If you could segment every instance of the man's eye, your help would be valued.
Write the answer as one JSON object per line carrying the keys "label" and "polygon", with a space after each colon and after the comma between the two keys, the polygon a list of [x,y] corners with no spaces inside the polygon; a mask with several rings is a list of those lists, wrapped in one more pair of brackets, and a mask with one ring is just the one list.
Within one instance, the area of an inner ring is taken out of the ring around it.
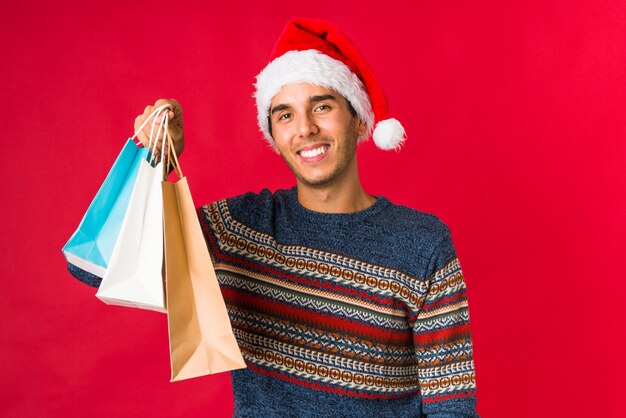
{"label": "man's eye", "polygon": [[321,111],[330,109],[330,106],[329,106],[325,104],[318,106],[315,110],[317,111]]}
{"label": "man's eye", "polygon": [[280,115],[278,119],[281,120],[285,120],[291,118],[291,114],[290,113],[287,113]]}

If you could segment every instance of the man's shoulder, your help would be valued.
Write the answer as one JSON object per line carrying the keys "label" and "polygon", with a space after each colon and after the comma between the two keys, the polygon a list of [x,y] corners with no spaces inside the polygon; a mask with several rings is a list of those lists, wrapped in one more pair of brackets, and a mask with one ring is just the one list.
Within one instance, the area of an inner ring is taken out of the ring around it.
{"label": "man's shoulder", "polygon": [[251,209],[261,206],[268,206],[272,205],[274,198],[274,192],[266,188],[265,188],[257,192],[252,192],[252,191],[229,197],[223,200],[231,207]]}
{"label": "man's shoulder", "polygon": [[[261,209],[265,207],[272,207],[275,196],[275,193],[270,190],[266,188],[256,192],[248,192],[228,197],[203,205],[203,207],[215,206],[216,205],[224,207],[226,206],[231,210],[246,210]],[[276,191],[276,193],[283,192],[282,190]]]}
{"label": "man's shoulder", "polygon": [[225,224],[236,224],[241,223],[260,231],[267,232],[271,231],[272,220],[277,198],[286,190],[277,190],[275,193],[268,189],[263,189],[258,192],[248,192],[219,200],[206,205],[202,207],[205,217],[210,218],[209,214],[213,212],[215,217]]}
{"label": "man's shoulder", "polygon": [[384,233],[389,235],[394,244],[394,251],[411,261],[407,271],[415,272],[420,277],[428,277],[434,269],[438,268],[454,257],[455,253],[449,228],[437,215],[397,204],[391,204],[385,220],[382,224],[384,229]]}
{"label": "man's shoulder", "polygon": [[385,227],[393,231],[397,234],[412,236],[427,236],[431,239],[443,238],[449,234],[449,227],[435,214],[390,202],[389,208],[384,213],[380,220]]}

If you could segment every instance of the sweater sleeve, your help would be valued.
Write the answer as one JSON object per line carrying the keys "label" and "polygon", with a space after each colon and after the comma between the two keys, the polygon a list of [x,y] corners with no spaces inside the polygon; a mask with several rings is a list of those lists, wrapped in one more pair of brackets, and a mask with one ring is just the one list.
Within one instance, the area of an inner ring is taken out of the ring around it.
{"label": "sweater sleeve", "polygon": [[413,337],[419,364],[418,372],[423,403],[423,410],[428,418],[457,418],[478,417],[476,410],[476,391],[472,344],[467,299],[466,287],[460,265],[450,235],[449,229],[445,227],[445,232],[442,240],[435,248],[430,260],[427,271],[427,288],[423,303],[413,326]]}
{"label": "sweater sleeve", "polygon": [[[103,279],[78,267],[68,262],[68,272],[75,278],[81,282],[87,285],[98,289]],[[197,208],[197,212],[201,226],[206,221],[203,215],[202,207]],[[208,243],[208,236],[205,230],[205,237]],[[213,257],[211,250],[211,246],[208,246],[210,252]]]}
{"label": "sweater sleeve", "polygon": [[92,287],[98,288],[102,280],[101,278],[78,267],[68,262],[68,270],[71,275],[75,278],[83,283],[88,285]]}

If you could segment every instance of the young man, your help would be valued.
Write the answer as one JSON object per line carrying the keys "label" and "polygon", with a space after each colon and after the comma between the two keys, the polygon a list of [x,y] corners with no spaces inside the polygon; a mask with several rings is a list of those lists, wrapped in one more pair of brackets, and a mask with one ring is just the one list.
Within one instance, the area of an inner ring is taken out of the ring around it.
{"label": "young man", "polygon": [[[404,128],[394,119],[389,119],[386,100],[369,66],[348,39],[334,26],[324,21],[299,19],[288,23],[272,53],[271,63],[257,76],[256,93],[259,126],[275,151],[281,155],[296,177],[296,188],[245,194],[201,207],[199,215],[236,337],[248,368],[231,372],[235,399],[235,416],[305,416],[476,417],[474,369],[465,284],[448,228],[435,216],[393,204],[387,199],[366,194],[359,179],[355,154],[357,143],[373,134],[376,144],[383,149],[397,148],[404,139]],[[181,106],[174,100],[161,100],[154,104],[173,103],[171,134],[180,153],[184,145]],[[137,127],[154,108],[150,105],[136,121]],[[86,282],[90,277],[73,269],[74,274]],[[145,133],[139,137],[147,143]]]}

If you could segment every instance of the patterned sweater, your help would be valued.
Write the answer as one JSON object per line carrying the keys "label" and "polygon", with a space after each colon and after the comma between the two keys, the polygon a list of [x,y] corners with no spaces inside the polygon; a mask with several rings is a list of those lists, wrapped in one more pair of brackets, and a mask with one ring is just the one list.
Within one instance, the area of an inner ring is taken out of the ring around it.
{"label": "patterned sweater", "polygon": [[[297,202],[297,189],[272,192],[268,190],[219,201],[198,209],[199,217],[214,264],[235,334],[248,368],[231,372],[235,402],[234,417],[323,417],[477,417],[475,406],[475,378],[465,283],[448,228],[435,216],[397,205],[382,197],[366,210],[349,214],[326,214],[310,211]],[[74,276],[89,284],[98,285],[96,277],[69,267]]]}

